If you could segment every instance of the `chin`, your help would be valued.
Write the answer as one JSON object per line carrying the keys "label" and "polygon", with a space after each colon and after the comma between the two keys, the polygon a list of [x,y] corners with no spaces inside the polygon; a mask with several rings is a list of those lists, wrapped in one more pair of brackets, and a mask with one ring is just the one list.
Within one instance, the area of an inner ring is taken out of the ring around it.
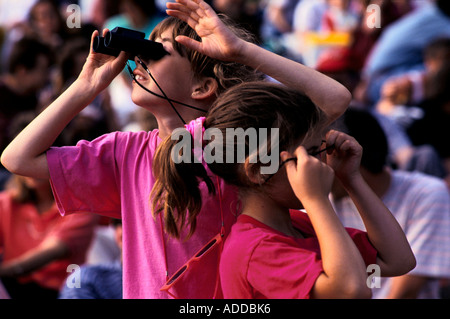
{"label": "chin", "polygon": [[133,91],[131,95],[131,99],[133,103],[141,107],[145,107],[144,108],[149,104],[148,97],[149,96],[144,96],[141,94],[137,92]]}

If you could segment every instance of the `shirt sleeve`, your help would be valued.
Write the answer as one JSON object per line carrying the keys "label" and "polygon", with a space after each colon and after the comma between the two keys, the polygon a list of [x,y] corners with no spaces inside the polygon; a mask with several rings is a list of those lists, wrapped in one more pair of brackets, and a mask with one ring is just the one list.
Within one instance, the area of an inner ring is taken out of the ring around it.
{"label": "shirt sleeve", "polygon": [[377,251],[371,243],[366,232],[357,229],[351,228],[345,228],[350,236],[358,249],[367,267],[372,264],[376,264],[377,256]]}
{"label": "shirt sleeve", "polygon": [[79,212],[90,212],[115,218],[120,218],[120,195],[115,151],[116,147],[116,134],[112,133],[99,137],[91,142],[85,141],[81,141],[75,146],[52,148],[47,152],[47,159],[50,175],[50,179],[52,188],[59,211],[63,215]]}
{"label": "shirt sleeve", "polygon": [[257,293],[269,299],[302,299],[309,298],[311,290],[318,276],[323,272],[322,263],[319,256],[316,253],[296,247],[282,241],[269,238],[261,241],[255,249],[250,259],[247,277],[250,284]]}

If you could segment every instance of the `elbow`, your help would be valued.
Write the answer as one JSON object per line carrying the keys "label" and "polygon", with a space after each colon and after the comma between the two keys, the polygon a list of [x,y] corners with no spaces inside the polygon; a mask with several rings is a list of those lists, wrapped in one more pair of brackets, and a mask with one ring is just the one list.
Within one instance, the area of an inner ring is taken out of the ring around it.
{"label": "elbow", "polygon": [[352,100],[352,95],[350,91],[344,87],[342,87],[341,91],[339,94],[339,102],[338,109],[341,116],[346,111],[350,104]]}
{"label": "elbow", "polygon": [[348,283],[344,285],[341,293],[341,297],[344,299],[370,299],[372,296],[372,292],[367,283],[365,279],[363,282],[359,281],[352,283]]}
{"label": "elbow", "polygon": [[13,161],[10,160],[10,157],[6,149],[1,155],[0,160],[1,164],[9,171],[11,171],[11,168]]}
{"label": "elbow", "polygon": [[407,258],[403,259],[403,261],[398,265],[397,274],[393,275],[395,276],[399,276],[404,275],[408,273],[415,268],[417,263],[415,257],[413,253],[411,252],[410,256]]}
{"label": "elbow", "polygon": [[10,153],[12,152],[8,152],[8,149],[5,149],[3,153],[1,154],[0,161],[3,166],[10,172],[17,175],[20,169],[19,161],[14,158],[13,154]]}
{"label": "elbow", "polygon": [[350,91],[344,87],[342,86],[336,93],[333,97],[331,103],[333,103],[333,106],[331,114],[329,114],[330,118],[330,122],[332,122],[336,120],[342,116],[345,113],[349,106],[352,100],[352,95]]}
{"label": "elbow", "polygon": [[381,265],[381,277],[391,277],[400,276],[404,275],[408,273],[416,267],[416,260],[414,255],[412,252],[406,256],[402,258],[398,258],[395,262],[388,263],[376,262]]}

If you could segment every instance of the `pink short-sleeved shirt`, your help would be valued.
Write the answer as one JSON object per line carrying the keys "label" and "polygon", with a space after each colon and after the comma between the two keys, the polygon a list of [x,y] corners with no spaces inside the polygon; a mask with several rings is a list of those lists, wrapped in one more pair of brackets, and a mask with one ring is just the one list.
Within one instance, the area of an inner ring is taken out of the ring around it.
{"label": "pink short-sleeved shirt", "polygon": [[[220,276],[224,298],[239,299],[302,299],[309,298],[311,290],[317,278],[323,271],[319,244],[310,220],[306,213],[292,210],[291,215],[294,227],[300,230],[306,237],[301,239],[287,236],[247,215],[240,215],[225,244],[220,264]],[[370,243],[366,233],[355,229],[346,229],[360,251],[364,260],[367,265],[375,263],[377,252]]]}
{"label": "pink short-sleeved shirt", "polygon": [[[115,218],[122,218],[123,230],[123,298],[169,298],[168,294],[159,290],[166,281],[166,260],[170,276],[221,230],[220,207],[223,207],[225,228],[227,234],[236,218],[232,210],[236,206],[237,190],[214,177],[212,179],[215,184],[220,183],[222,199],[222,206],[217,195],[209,196],[205,185],[201,184],[203,207],[197,219],[197,231],[188,241],[180,240],[175,240],[162,233],[162,228],[158,218],[154,219],[151,212],[149,196],[155,181],[152,172],[152,164],[156,148],[161,141],[157,129],[150,132],[117,132],[104,135],[91,142],[81,141],[74,147],[51,148],[47,153],[52,188],[60,211],[63,215],[81,212],[90,212]],[[215,282],[218,265],[211,265],[202,271],[202,282]],[[203,290],[194,280],[191,291],[185,297],[197,297],[196,292]]]}

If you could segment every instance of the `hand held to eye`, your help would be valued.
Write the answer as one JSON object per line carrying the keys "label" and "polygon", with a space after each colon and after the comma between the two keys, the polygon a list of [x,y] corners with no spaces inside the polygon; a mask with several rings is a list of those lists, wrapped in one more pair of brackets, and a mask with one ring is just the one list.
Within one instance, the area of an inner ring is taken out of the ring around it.
{"label": "hand held to eye", "polygon": [[118,56],[121,50],[127,52],[129,60],[134,60],[136,54],[145,60],[158,60],[167,54],[167,52],[160,43],[145,39],[145,33],[120,27],[117,27],[112,30],[107,32],[104,37],[96,36],[92,46],[94,52],[114,56]]}
{"label": "hand held to eye", "polygon": [[[333,169],[318,159],[308,154],[303,146],[299,146],[295,151],[295,155],[297,158],[297,162],[291,161],[286,162],[286,169],[288,178],[294,192],[300,201],[309,200],[314,200],[327,198],[332,186],[334,175]],[[282,160],[285,160],[291,157],[287,152],[283,152],[281,155]]]}

